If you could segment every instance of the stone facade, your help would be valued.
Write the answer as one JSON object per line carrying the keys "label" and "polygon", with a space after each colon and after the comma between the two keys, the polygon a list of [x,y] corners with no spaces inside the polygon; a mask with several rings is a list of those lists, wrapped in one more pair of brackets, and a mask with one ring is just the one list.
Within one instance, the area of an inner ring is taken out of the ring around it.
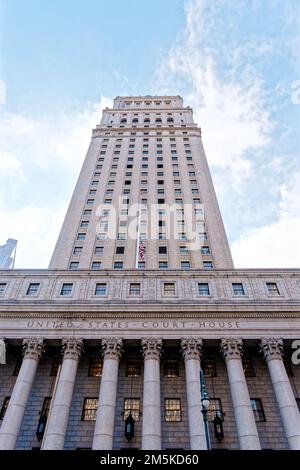
{"label": "stone facade", "polygon": [[[0,328],[1,352],[6,347],[6,357],[0,359],[0,449],[121,449],[125,448],[154,449],[206,449],[200,389],[200,367],[204,372],[204,377],[211,403],[209,411],[209,432],[213,449],[300,449],[300,367],[291,364],[292,340],[300,338],[300,270],[233,269],[231,255],[201,142],[201,132],[193,121],[191,109],[183,107],[182,97],[117,97],[113,109],[104,110],[102,121],[96,128],[48,270],[0,270]],[[143,166],[147,160],[147,205],[157,202],[157,163],[163,166],[166,204],[175,203],[172,182],[175,163],[181,176],[181,189],[184,202],[193,204],[193,194],[198,194],[205,208],[206,252],[179,250],[183,242],[171,237],[164,240],[145,240],[146,255],[144,269],[136,269],[136,241],[129,238],[97,240],[98,206],[106,199],[110,178],[117,182],[113,190],[112,203],[123,193],[130,170],[130,203],[139,201]],[[128,441],[125,436],[125,421],[130,411],[135,419],[134,436]],[[224,437],[218,441],[212,421],[216,415],[222,418]],[[161,259],[168,261],[168,269],[157,269]],[[112,269],[115,262],[121,260],[123,269]],[[182,269],[182,261],[188,261],[190,269]],[[95,260],[102,263],[97,269],[91,269]],[[166,246],[166,253],[161,256],[159,246]],[[117,253],[115,248],[123,246],[124,254]],[[87,201],[90,197],[94,200],[91,210]],[[211,269],[204,269],[206,261],[211,263]],[[102,251],[96,255],[95,248],[101,245]],[[77,240],[81,231],[85,235],[83,240]],[[194,176],[188,174],[192,163]]]}

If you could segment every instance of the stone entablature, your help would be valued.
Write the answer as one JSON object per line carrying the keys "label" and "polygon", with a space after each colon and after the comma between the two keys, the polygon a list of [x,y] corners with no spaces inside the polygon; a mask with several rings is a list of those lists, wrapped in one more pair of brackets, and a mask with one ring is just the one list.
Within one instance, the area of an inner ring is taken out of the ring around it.
{"label": "stone entablature", "polygon": [[[124,270],[120,271],[112,270],[95,271],[85,270],[74,271],[64,270],[0,270],[0,283],[5,284],[0,297],[0,308],[6,304],[10,305],[15,302],[29,303],[60,302],[77,302],[101,305],[116,303],[129,304],[133,306],[144,302],[154,304],[159,300],[159,304],[169,304],[224,305],[228,304],[234,311],[235,305],[256,304],[262,306],[264,302],[270,307],[276,305],[287,304],[300,307],[300,270],[237,270],[189,270],[188,272],[172,270],[138,270],[134,271]],[[71,294],[67,296],[60,295],[62,283],[73,283],[73,289]],[[95,296],[95,288],[97,283],[107,283],[107,291],[105,295]],[[242,283],[246,295],[234,295],[232,283]],[[198,288],[198,283],[207,283],[209,287],[209,295],[199,295]],[[130,283],[140,283],[140,295],[130,295]],[[30,283],[40,283],[37,293],[29,296],[27,292]],[[164,283],[175,283],[175,294],[164,293]],[[268,294],[267,283],[276,283],[279,293],[274,295]]]}

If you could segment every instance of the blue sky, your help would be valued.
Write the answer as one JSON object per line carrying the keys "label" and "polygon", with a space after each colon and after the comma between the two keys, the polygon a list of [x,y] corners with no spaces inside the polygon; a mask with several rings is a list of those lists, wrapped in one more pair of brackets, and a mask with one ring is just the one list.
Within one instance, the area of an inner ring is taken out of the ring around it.
{"label": "blue sky", "polygon": [[0,245],[9,237],[18,238],[17,267],[47,267],[70,198],[89,142],[92,127],[100,121],[102,107],[108,106],[116,95],[170,93],[183,95],[185,104],[193,107],[196,121],[202,128],[203,138],[236,267],[300,267],[300,60],[300,1],[293,0],[155,0],[151,2],[132,0],[123,1],[81,0],[1,0],[1,38],[0,81],[6,92],[0,105]]}

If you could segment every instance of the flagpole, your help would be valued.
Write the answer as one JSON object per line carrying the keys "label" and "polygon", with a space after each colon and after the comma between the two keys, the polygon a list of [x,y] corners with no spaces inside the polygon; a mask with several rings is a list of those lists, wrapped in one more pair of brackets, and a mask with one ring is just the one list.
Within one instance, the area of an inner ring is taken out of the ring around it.
{"label": "flagpole", "polygon": [[139,253],[140,233],[140,226],[141,208],[141,204],[139,204],[139,209],[138,222],[138,226],[136,242],[136,260],[135,267],[137,270],[138,266]]}

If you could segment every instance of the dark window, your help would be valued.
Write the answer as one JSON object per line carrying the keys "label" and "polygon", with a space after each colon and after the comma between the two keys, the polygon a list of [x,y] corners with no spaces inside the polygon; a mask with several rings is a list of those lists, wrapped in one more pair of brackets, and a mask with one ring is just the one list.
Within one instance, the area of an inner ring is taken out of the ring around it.
{"label": "dark window", "polygon": [[266,284],[268,292],[271,295],[278,295],[280,294],[279,291],[277,284],[278,283],[268,282]]}
{"label": "dark window", "polygon": [[7,284],[8,283],[0,283],[0,296],[3,296],[5,292]]}
{"label": "dark window", "polygon": [[164,294],[171,295],[175,295],[175,283],[164,283]]}
{"label": "dark window", "polygon": [[96,262],[92,262],[92,268],[93,270],[97,270],[101,269],[101,262],[99,261],[94,261]]}
{"label": "dark window", "polygon": [[158,249],[159,254],[167,254],[167,246],[159,246],[159,251]]}
{"label": "dark window", "polygon": [[210,295],[209,284],[207,283],[198,283],[198,294],[202,296],[205,296]]}
{"label": "dark window", "polygon": [[105,283],[96,283],[95,290],[95,295],[100,296],[105,296],[107,293],[107,284]]}
{"label": "dark window", "polygon": [[170,398],[165,398],[164,403],[164,412],[165,410],[164,418],[166,422],[177,422],[181,421],[181,404],[180,399]]}
{"label": "dark window", "polygon": [[96,421],[96,416],[98,405],[98,398],[85,398],[84,401],[82,413],[82,421]]}
{"label": "dark window", "polygon": [[223,413],[222,409],[221,400],[218,398],[210,398],[210,402],[208,410],[208,416],[207,414],[208,420],[209,421],[213,421],[216,415],[220,416],[218,417],[223,417]]}
{"label": "dark window", "polygon": [[10,398],[11,397],[5,397],[3,401],[3,402],[0,413],[0,420],[3,420],[4,417],[9,404]]}
{"label": "dark window", "polygon": [[242,283],[232,283],[232,286],[234,295],[241,296],[241,295],[245,295],[245,293],[244,288]]}
{"label": "dark window", "polygon": [[89,362],[88,376],[91,377],[101,377],[102,375],[103,363],[101,359],[99,358],[91,358]]}
{"label": "dark window", "polygon": [[188,261],[182,261],[181,264],[181,269],[190,269],[190,262]]}
{"label": "dark window", "polygon": [[255,419],[255,421],[259,422],[263,422],[266,421],[266,420],[263,408],[262,401],[260,398],[250,398],[251,404]]}
{"label": "dark window", "polygon": [[37,294],[40,286],[40,283],[30,283],[27,290],[26,295],[31,296],[33,296]]}
{"label": "dark window", "polygon": [[13,372],[13,376],[17,376],[19,373],[22,363],[23,357],[21,356],[19,357],[18,358]]}
{"label": "dark window", "polygon": [[82,221],[80,225],[81,228],[87,228],[89,224],[89,222],[87,221]]}
{"label": "dark window", "polygon": [[210,250],[208,246],[203,246],[201,249],[201,253],[204,254],[210,254]]}
{"label": "dark window", "polygon": [[61,357],[54,357],[52,363],[52,364],[50,372],[50,376],[57,376],[59,368],[60,364],[61,366],[62,361]]}
{"label": "dark window", "polygon": [[164,376],[170,378],[179,376],[179,363],[177,359],[168,359],[163,362],[164,371]]}
{"label": "dark window", "polygon": [[245,356],[242,360],[243,368],[245,376],[246,377],[255,377],[255,374],[252,360],[249,358],[245,358]]}
{"label": "dark window", "polygon": [[114,269],[122,269],[123,267],[123,262],[119,261],[115,261],[117,262],[114,262]]}
{"label": "dark window", "polygon": [[116,249],[116,254],[124,254],[125,248],[124,246],[117,246]]}
{"label": "dark window", "polygon": [[85,240],[85,238],[86,234],[84,233],[79,233],[77,237],[78,238],[76,239],[81,241]]}
{"label": "dark window", "polygon": [[40,413],[40,416],[48,417],[52,397],[45,397],[43,402],[42,409]]}
{"label": "dark window", "polygon": [[130,283],[130,287],[129,292],[130,295],[137,296],[141,294],[141,292],[140,283]]}
{"label": "dark window", "polygon": [[213,269],[213,265],[211,261],[204,261],[203,264],[204,269]]}
{"label": "dark window", "polygon": [[102,246],[96,246],[94,252],[96,254],[102,254],[104,249],[104,247]]}
{"label": "dark window", "polygon": [[67,295],[71,295],[72,293],[73,287],[73,283],[63,283],[63,286],[62,284],[60,295],[67,296]]}
{"label": "dark window", "polygon": [[215,360],[211,359],[204,359],[201,363],[203,372],[205,376],[210,377],[216,377],[217,375],[216,364]]}
{"label": "dark window", "polygon": [[139,421],[140,417],[140,399],[138,398],[124,398],[123,418],[124,422],[126,420],[129,415],[130,411],[132,416],[135,421]]}
{"label": "dark window", "polygon": [[81,254],[82,250],[82,247],[75,247],[73,251],[73,254],[77,255]]}
{"label": "dark window", "polygon": [[72,270],[77,270],[79,266],[79,262],[71,262],[69,265],[69,269]]}
{"label": "dark window", "polygon": [[159,264],[159,269],[167,269],[168,267],[168,263],[165,261],[160,261]]}
{"label": "dark window", "polygon": [[136,360],[128,360],[126,366],[126,376],[129,377],[136,377],[141,375],[141,362]]}

